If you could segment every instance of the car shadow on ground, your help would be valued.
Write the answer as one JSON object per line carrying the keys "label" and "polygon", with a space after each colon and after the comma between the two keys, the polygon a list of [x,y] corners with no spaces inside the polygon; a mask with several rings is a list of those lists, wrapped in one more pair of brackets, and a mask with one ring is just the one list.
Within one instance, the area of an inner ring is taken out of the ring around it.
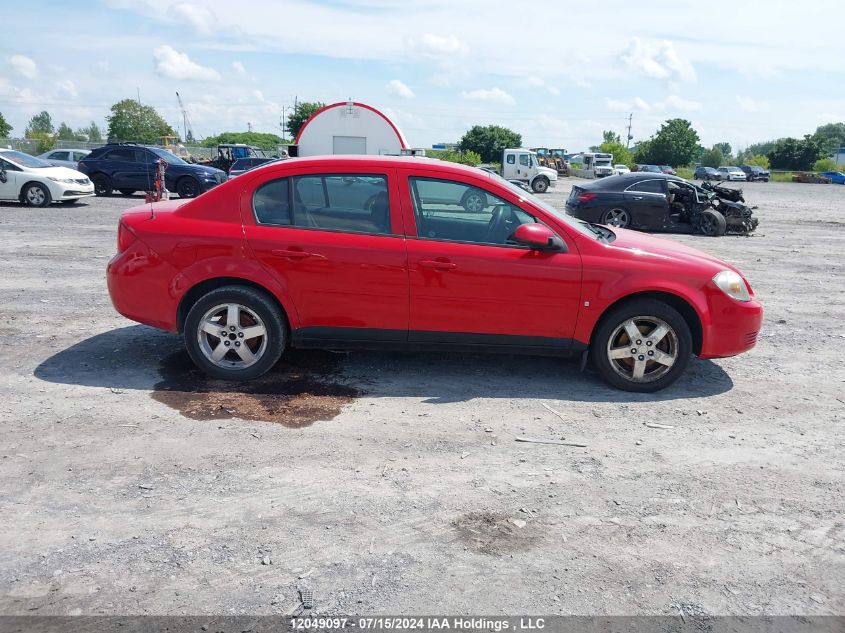
{"label": "car shadow on ground", "polygon": [[528,398],[599,402],[642,402],[677,400],[709,396],[729,391],[734,384],[721,367],[712,361],[692,359],[685,375],[673,386],[655,394],[628,393],[609,387],[591,370],[581,372],[578,360],[530,356],[404,352],[364,352],[336,353],[314,350],[289,350],[275,368],[261,379],[247,383],[236,383],[210,379],[195,368],[187,356],[180,338],[145,326],[138,325],[112,330],[86,339],[61,351],[42,362],[34,371],[36,378],[53,383],[152,391],[153,397],[180,409],[168,394],[182,394],[183,399],[194,399],[192,407],[208,412],[197,400],[204,394],[215,394],[217,404],[225,411],[231,407],[220,400],[220,393],[236,398],[248,395],[286,399],[301,396],[335,398],[346,402],[357,396],[378,397],[417,397],[428,403],[462,402],[478,398]]}

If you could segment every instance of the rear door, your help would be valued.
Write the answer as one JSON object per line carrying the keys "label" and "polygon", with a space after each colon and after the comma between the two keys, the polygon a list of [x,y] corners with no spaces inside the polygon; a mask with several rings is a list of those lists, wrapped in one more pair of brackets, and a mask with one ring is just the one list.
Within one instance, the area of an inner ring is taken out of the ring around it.
{"label": "rear door", "polygon": [[[518,225],[536,221],[536,217],[520,205],[516,195],[502,192],[498,195],[485,187],[483,182],[466,182],[437,171],[403,171],[402,185],[405,225],[409,227],[408,248],[410,290],[410,309],[409,342],[444,343],[547,349],[569,349],[574,331],[580,298],[581,261],[573,242],[569,244],[569,251],[564,253],[531,251],[508,240]],[[468,212],[458,201],[462,196],[457,190],[451,202],[425,202],[439,199],[428,191],[447,188],[484,192],[484,209]]]}
{"label": "rear door", "polygon": [[407,340],[409,305],[407,256],[394,169],[359,169],[343,172],[311,168],[285,178],[260,178],[249,185],[242,206],[246,238],[251,248],[264,267],[273,274],[291,299],[296,309],[298,325],[293,333],[294,343],[301,346],[324,345],[332,341],[397,342]]}
{"label": "rear door", "polygon": [[0,158],[0,199],[5,200],[16,200],[24,183],[20,176],[20,168],[10,162]]}

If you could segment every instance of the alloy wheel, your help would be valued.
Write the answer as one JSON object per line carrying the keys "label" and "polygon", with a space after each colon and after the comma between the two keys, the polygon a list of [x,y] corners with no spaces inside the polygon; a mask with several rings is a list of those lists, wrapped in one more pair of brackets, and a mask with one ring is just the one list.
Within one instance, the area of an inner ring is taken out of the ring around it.
{"label": "alloy wheel", "polygon": [[627,210],[618,208],[616,208],[609,211],[605,214],[605,224],[619,228],[624,228],[628,226],[630,222],[630,216]]}
{"label": "alloy wheel", "polygon": [[45,193],[41,186],[33,185],[26,190],[26,199],[29,204],[33,206],[42,206],[45,201]]}
{"label": "alloy wheel", "polygon": [[613,370],[622,377],[632,382],[645,383],[656,381],[667,373],[677,361],[679,352],[678,337],[673,328],[660,318],[653,316],[636,316],[625,321],[618,325],[608,340],[607,349],[607,356]]}
{"label": "alloy wheel", "polygon": [[200,321],[196,333],[200,349],[206,359],[218,367],[225,369],[243,369],[253,365],[260,360],[266,351],[268,343],[267,329],[261,318],[252,310],[243,305],[235,303],[228,303],[215,306],[206,312]]}

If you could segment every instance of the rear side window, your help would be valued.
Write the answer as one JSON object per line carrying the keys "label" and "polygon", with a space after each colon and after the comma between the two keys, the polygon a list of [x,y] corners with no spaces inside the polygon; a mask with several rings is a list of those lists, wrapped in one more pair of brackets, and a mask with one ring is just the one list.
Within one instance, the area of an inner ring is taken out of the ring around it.
{"label": "rear side window", "polygon": [[663,184],[661,180],[653,179],[639,182],[629,187],[626,191],[637,192],[656,193],[660,194],[664,193]]}
{"label": "rear side window", "polygon": [[294,225],[302,227],[338,231],[377,234],[391,234],[387,177],[378,175],[337,175],[333,174],[293,177],[293,209]]}
{"label": "rear side window", "polygon": [[515,164],[515,155],[511,154],[508,154],[506,158],[506,162],[509,164]]}
{"label": "rear side window", "polygon": [[313,175],[279,179],[268,182],[257,189],[253,197],[253,207],[256,219],[261,224],[372,234],[390,234],[391,229],[387,180],[386,176],[360,175]]}
{"label": "rear side window", "polygon": [[123,162],[136,162],[135,149],[116,149],[109,152],[105,157],[108,160]]}
{"label": "rear side window", "polygon": [[290,180],[285,178],[268,182],[257,189],[253,197],[253,207],[256,219],[261,224],[284,226],[291,226],[292,220],[290,202]]}

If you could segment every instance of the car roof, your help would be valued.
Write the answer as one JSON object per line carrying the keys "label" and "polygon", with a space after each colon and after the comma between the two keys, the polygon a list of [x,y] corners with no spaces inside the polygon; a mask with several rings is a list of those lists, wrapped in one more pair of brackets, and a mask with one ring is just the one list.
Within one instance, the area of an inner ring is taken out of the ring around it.
{"label": "car roof", "polygon": [[647,180],[661,179],[675,181],[688,182],[679,177],[661,173],[653,172],[631,172],[631,173],[608,177],[591,181],[582,185],[575,185],[583,189],[593,190],[626,188],[638,182]]}
{"label": "car roof", "polygon": [[409,156],[362,155],[320,155],[322,156],[288,158],[283,161],[285,165],[294,165],[300,167],[316,166],[321,167],[347,167],[353,169],[357,167],[403,167],[427,169],[445,167],[477,176],[483,171],[477,168],[429,157]]}

